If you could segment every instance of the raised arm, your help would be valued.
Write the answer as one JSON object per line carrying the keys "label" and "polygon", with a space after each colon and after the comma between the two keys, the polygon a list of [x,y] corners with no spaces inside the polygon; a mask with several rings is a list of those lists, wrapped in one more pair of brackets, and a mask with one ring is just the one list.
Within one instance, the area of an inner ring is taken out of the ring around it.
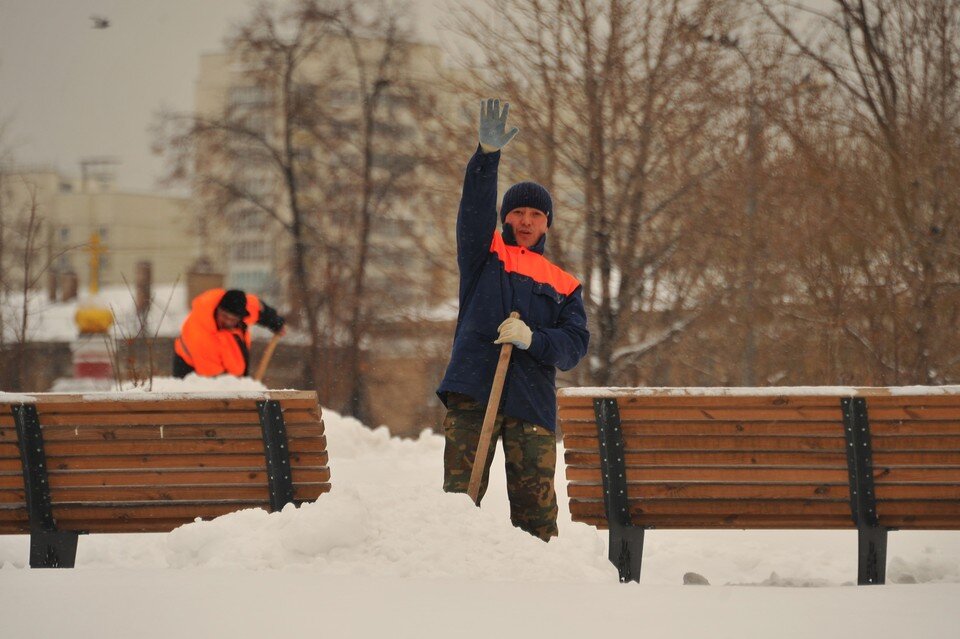
{"label": "raised arm", "polygon": [[481,102],[478,132],[479,146],[466,169],[457,223],[457,246],[458,264],[461,276],[461,298],[464,292],[464,286],[469,286],[469,276],[482,262],[489,250],[490,243],[497,224],[497,179],[500,149],[511,141],[518,132],[518,128],[505,129],[510,104],[504,103],[502,107],[499,99],[489,99]]}

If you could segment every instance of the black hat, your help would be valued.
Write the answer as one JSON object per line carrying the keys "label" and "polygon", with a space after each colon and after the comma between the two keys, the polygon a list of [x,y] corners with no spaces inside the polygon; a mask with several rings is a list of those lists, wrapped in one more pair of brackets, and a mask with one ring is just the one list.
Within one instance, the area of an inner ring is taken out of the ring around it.
{"label": "black hat", "polygon": [[224,295],[218,305],[218,307],[242,319],[248,315],[247,306],[247,299],[244,291],[235,289],[229,289]]}
{"label": "black hat", "polygon": [[546,214],[548,227],[552,224],[553,214],[553,206],[552,199],[546,188],[534,182],[526,181],[515,184],[506,191],[503,196],[500,213],[501,221],[505,221],[506,215],[517,208],[528,207],[536,209]]}

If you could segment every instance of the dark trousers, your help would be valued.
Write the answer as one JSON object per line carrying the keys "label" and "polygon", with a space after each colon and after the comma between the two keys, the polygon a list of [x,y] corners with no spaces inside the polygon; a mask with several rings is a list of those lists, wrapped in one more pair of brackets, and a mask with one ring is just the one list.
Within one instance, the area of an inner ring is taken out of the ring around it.
{"label": "dark trousers", "polygon": [[195,369],[191,366],[181,357],[177,353],[173,353],[172,374],[174,378],[184,378],[187,374],[195,372]]}

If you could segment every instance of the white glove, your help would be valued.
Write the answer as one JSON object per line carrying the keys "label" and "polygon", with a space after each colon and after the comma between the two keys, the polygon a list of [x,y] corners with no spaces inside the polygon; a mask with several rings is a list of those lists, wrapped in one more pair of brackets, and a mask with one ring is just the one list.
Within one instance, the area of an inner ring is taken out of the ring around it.
{"label": "white glove", "polygon": [[522,350],[526,350],[530,347],[532,340],[532,331],[520,318],[508,318],[498,327],[499,337],[494,343],[496,344],[511,343]]}

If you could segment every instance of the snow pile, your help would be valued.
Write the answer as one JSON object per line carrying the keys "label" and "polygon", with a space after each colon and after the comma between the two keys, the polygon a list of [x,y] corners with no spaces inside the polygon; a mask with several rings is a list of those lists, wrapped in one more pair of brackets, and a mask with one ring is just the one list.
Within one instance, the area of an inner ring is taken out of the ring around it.
{"label": "snow pile", "polygon": [[[271,514],[257,508],[238,512],[207,522],[200,521],[181,527],[167,535],[94,535],[80,539],[77,567],[139,567],[276,569],[301,566],[329,575],[359,575],[428,578],[473,578],[486,580],[609,582],[615,575],[604,557],[604,540],[594,529],[567,521],[560,538],[546,544],[513,527],[509,521],[502,470],[493,475],[485,508],[477,509],[465,495],[444,493],[441,489],[443,437],[427,432],[415,441],[391,438],[385,426],[372,431],[357,421],[325,409],[324,418],[327,433],[333,489],[313,503]],[[6,559],[19,566],[25,565],[24,555]]]}
{"label": "snow pile", "polygon": [[[495,457],[490,487],[482,508],[476,508],[465,495],[446,494],[441,490],[443,437],[425,431],[418,440],[391,438],[384,427],[372,430],[352,419],[324,410],[333,489],[313,503],[271,514],[255,509],[233,513],[209,522],[199,521],[164,535],[91,535],[80,539],[77,568],[133,568],[300,569],[324,575],[362,575],[401,578],[533,582],[615,583],[616,571],[606,560],[606,534],[569,519],[562,465],[556,478],[560,505],[560,537],[545,544],[510,525],[501,454]],[[798,586],[835,586],[855,582],[857,544],[855,531],[653,531],[647,531],[643,571],[643,584],[681,584],[684,572],[702,573],[713,585]],[[960,532],[894,532],[890,533],[888,583],[960,583]],[[0,538],[0,560],[7,568],[26,566],[26,538]],[[189,380],[171,380],[164,390],[180,392]],[[221,391],[237,380],[207,380]]]}
{"label": "snow pile", "polygon": [[191,372],[185,378],[163,377],[155,377],[146,386],[132,382],[124,382],[119,390],[124,392],[177,393],[210,392],[259,391],[269,390],[263,383],[250,377],[236,377],[228,375],[223,375],[216,377],[203,377]]}
{"label": "snow pile", "polygon": [[[27,536],[0,536],[0,604],[5,636],[136,636],[163,639],[188,636],[258,638],[277,631],[296,637],[323,631],[345,637],[456,637],[527,636],[578,637],[635,633],[639,624],[654,637],[766,637],[839,639],[851,636],[952,636],[960,619],[960,532],[891,532],[889,544],[888,587],[839,587],[856,579],[856,531],[647,531],[641,585],[620,586],[606,556],[606,534],[569,520],[562,463],[558,469],[559,538],[545,544],[510,525],[501,454],[495,456],[489,491],[480,510],[464,495],[447,495],[441,491],[443,438],[427,432],[414,441],[391,438],[385,428],[370,430],[355,420],[325,410],[333,490],[313,503],[271,514],[254,509],[180,527],[169,534],[91,535],[80,538],[76,570],[29,570]],[[222,393],[256,390],[233,378],[203,381],[204,390]],[[158,393],[179,394],[202,386],[189,380],[157,380]],[[687,571],[702,574],[712,586],[680,586]]]}
{"label": "snow pile", "polygon": [[[560,537],[545,544],[510,525],[501,452],[495,456],[489,489],[480,510],[465,496],[441,491],[443,438],[426,430],[417,440],[391,438],[385,426],[372,430],[355,420],[324,409],[333,489],[313,503],[271,514],[255,509],[233,513],[209,522],[196,522],[162,535],[91,535],[80,538],[77,569],[137,568],[296,569],[324,575],[364,575],[403,578],[535,582],[612,583],[617,574],[606,558],[606,533],[570,520],[562,460],[557,468]],[[698,572],[715,585],[817,586],[849,584],[856,579],[857,538],[855,531],[696,531],[647,531],[643,565],[643,584],[681,584],[685,572]],[[960,582],[960,532],[893,532],[889,541],[888,581],[892,583]],[[159,397],[200,391],[226,396],[267,390],[259,381],[231,377],[203,378],[191,375],[184,379],[155,378],[152,393]],[[27,536],[0,536],[0,565],[7,569],[27,566]],[[150,392],[137,388],[97,396],[118,398]]]}

